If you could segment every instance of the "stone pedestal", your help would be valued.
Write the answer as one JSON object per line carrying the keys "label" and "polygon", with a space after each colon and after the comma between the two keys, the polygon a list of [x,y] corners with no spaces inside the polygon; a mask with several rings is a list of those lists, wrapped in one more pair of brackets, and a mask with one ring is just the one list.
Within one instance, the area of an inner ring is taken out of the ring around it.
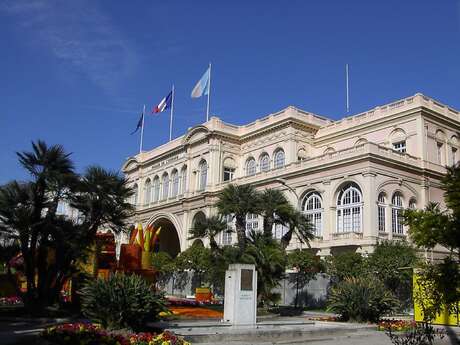
{"label": "stone pedestal", "polygon": [[225,283],[224,317],[224,321],[232,324],[233,325],[256,325],[257,294],[257,272],[254,265],[250,264],[231,264],[226,272]]}

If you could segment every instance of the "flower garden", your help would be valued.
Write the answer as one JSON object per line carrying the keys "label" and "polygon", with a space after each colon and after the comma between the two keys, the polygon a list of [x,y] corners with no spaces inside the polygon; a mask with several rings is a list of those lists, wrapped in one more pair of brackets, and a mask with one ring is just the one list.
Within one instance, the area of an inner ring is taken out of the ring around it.
{"label": "flower garden", "polygon": [[394,331],[399,332],[409,331],[413,329],[417,326],[417,323],[413,320],[408,320],[388,319],[381,319],[378,324],[378,330],[381,331],[386,331],[390,330]]}
{"label": "flower garden", "polygon": [[190,345],[182,338],[177,336],[170,332],[163,332],[158,334],[152,333],[134,333],[118,331],[108,331],[96,324],[86,323],[70,323],[57,326],[51,327],[41,333],[41,338],[49,343],[58,345],[62,344],[71,345],[95,344],[104,345]]}

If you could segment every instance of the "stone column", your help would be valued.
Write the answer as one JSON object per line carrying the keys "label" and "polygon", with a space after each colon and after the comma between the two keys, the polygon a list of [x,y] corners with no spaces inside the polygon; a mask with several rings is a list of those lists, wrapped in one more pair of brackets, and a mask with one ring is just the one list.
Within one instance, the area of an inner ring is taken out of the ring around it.
{"label": "stone column", "polygon": [[377,211],[377,202],[376,185],[375,181],[376,173],[367,172],[362,174],[363,178],[363,203],[364,201],[363,210],[363,237],[371,237],[378,238]]}
{"label": "stone column", "polygon": [[332,234],[334,231],[335,221],[334,223],[335,215],[335,203],[333,193],[330,184],[330,180],[326,180],[322,182],[324,190],[322,194],[323,208],[323,227],[322,232],[323,240],[332,240]]}
{"label": "stone column", "polygon": [[213,187],[220,182],[220,178],[221,173],[219,151],[219,143],[217,139],[210,139],[209,157],[208,166],[208,179],[207,186]]}

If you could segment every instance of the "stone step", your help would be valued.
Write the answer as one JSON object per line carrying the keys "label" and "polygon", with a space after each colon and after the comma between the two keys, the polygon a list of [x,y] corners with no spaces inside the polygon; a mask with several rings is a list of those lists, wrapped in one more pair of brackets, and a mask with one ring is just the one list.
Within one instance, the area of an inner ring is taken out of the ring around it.
{"label": "stone step", "polygon": [[295,323],[283,323],[273,324],[267,325],[259,325],[252,327],[233,326],[219,327],[169,328],[169,330],[183,337],[194,344],[221,343],[244,344],[278,344],[310,341],[314,339],[332,338],[338,336],[376,329],[375,325],[363,325],[328,323],[311,323],[307,324]]}

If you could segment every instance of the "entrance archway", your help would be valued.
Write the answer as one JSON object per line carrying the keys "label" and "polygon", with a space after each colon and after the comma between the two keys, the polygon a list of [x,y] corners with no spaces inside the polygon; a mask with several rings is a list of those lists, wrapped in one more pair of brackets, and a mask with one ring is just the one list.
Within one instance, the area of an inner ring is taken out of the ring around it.
{"label": "entrance archway", "polygon": [[180,242],[178,232],[175,227],[173,223],[169,219],[165,218],[159,218],[153,222],[153,227],[156,229],[161,227],[161,231],[159,237],[159,247],[154,249],[156,251],[160,251],[168,253],[172,258],[176,257],[181,251],[180,246]]}

